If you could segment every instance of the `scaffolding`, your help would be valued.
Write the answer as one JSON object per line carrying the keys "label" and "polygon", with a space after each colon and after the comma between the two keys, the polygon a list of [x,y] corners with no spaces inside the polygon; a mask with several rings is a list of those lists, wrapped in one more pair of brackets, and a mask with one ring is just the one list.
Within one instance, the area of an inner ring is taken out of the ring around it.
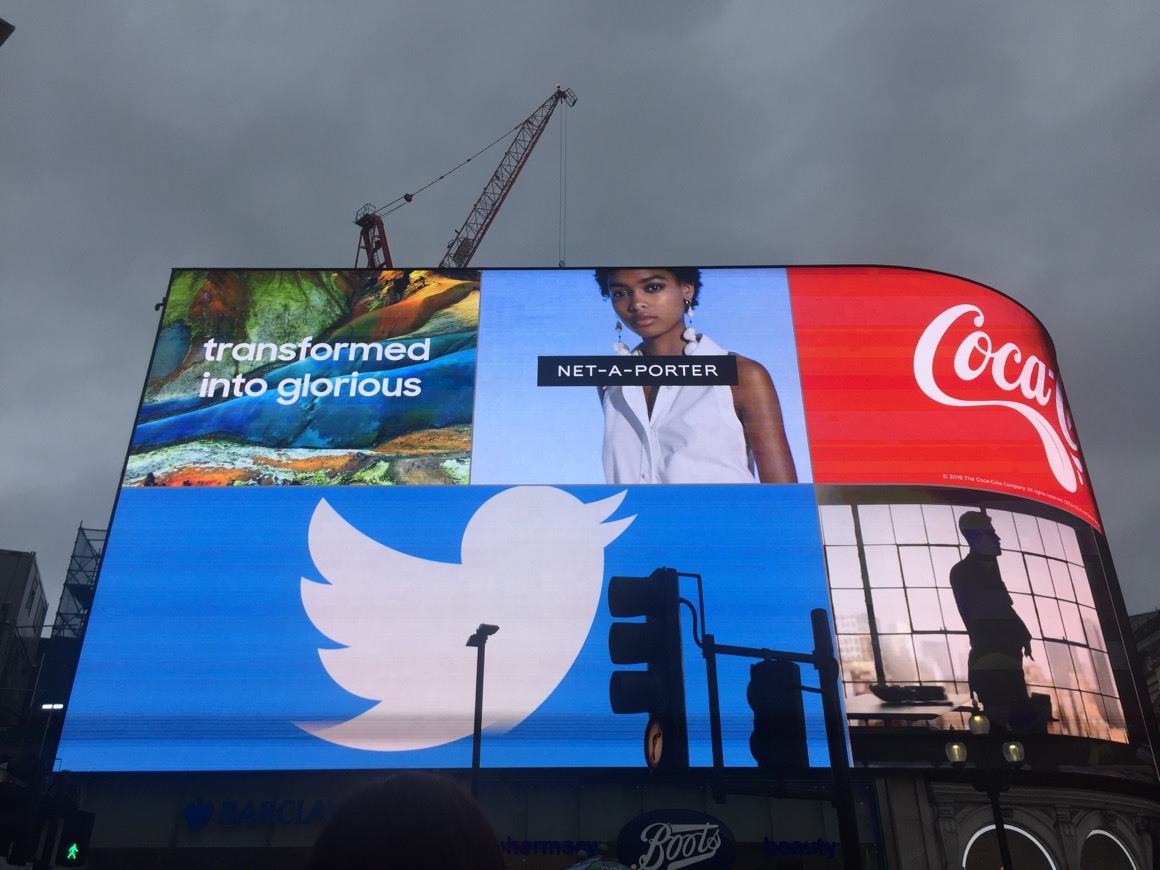
{"label": "scaffolding", "polygon": [[96,582],[104,550],[107,530],[91,529],[79,526],[56,616],[51,633],[51,638],[82,638],[86,627]]}

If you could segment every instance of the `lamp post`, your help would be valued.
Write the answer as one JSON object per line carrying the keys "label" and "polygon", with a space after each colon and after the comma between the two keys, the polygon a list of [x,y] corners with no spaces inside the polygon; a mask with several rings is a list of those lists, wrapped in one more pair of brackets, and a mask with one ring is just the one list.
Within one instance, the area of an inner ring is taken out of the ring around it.
{"label": "lamp post", "polygon": [[[976,760],[976,775],[970,780],[973,787],[987,795],[991,808],[1002,868],[1006,870],[1014,870],[998,795],[1008,788],[1011,772],[1023,765],[1025,754],[1024,749],[1020,741],[1006,740],[991,734],[991,725],[987,716],[976,708],[968,720],[971,744],[981,752]],[[945,753],[954,768],[961,768],[965,766],[968,756],[968,745],[961,741],[951,741],[946,744]]]}
{"label": "lamp post", "polygon": [[[50,725],[55,711],[63,710],[65,705],[56,701],[55,703],[41,703],[41,709],[45,715],[45,726],[38,754],[38,759],[43,756],[44,751],[47,740]],[[52,769],[53,765],[49,764],[48,770]]]}
{"label": "lamp post", "polygon": [[488,637],[498,632],[500,626],[481,623],[473,634],[468,639],[465,646],[477,648],[477,660],[474,717],[472,769],[474,782],[474,776],[478,771],[480,764],[482,725],[483,687],[485,648]]}

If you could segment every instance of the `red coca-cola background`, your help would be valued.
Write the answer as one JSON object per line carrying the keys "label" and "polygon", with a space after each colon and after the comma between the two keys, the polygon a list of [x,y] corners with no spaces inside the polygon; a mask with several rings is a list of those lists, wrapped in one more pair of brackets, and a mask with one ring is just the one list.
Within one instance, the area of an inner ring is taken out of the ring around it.
{"label": "red coca-cola background", "polygon": [[966,487],[1022,496],[1059,507],[1101,528],[1078,442],[1063,396],[1052,344],[1039,322],[1021,306],[991,289],[960,278],[923,271],[880,267],[788,269],[814,481],[820,483],[911,484]]}

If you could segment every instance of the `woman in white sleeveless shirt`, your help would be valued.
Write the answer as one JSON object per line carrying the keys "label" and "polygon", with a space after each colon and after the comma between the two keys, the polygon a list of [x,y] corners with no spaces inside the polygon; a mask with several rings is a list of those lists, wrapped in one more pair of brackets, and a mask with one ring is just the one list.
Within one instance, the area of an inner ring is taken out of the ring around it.
{"label": "woman in white sleeveless shirt", "polygon": [[[737,355],[737,385],[673,385],[613,386],[600,390],[605,419],[603,458],[606,480],[615,484],[647,483],[796,483],[796,472],[784,429],[777,393],[766,369],[756,361]],[[687,325],[684,318],[698,303],[701,285],[699,269],[673,268],[597,269],[595,275],[603,296],[610,299],[620,323],[643,339],[634,351],[618,341],[617,352],[647,356],[697,356],[726,354],[719,346]]]}

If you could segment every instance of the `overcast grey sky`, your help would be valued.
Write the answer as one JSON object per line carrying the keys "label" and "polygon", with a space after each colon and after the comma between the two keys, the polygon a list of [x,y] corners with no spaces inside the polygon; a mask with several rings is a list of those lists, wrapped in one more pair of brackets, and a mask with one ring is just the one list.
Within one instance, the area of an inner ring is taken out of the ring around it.
{"label": "overcast grey sky", "polygon": [[[74,0],[0,0],[0,16],[17,28],[0,50],[0,488],[0,548],[36,551],[52,604],[56,603],[77,526],[106,527],[170,271],[178,266],[353,266],[357,234],[351,218],[364,201],[379,205],[424,184],[517,123],[562,83],[580,96],[568,117],[567,260],[570,266],[612,263],[747,264],[875,263],[932,268],[985,282],[1035,311],[1051,332],[1130,612],[1160,607],[1151,561],[1160,515],[1157,390],[1153,368],[1160,311],[1160,5],[1148,2],[706,2],[579,0],[480,3],[265,0],[111,3]],[[560,126],[554,121],[474,260],[476,266],[554,266],[558,260]],[[387,219],[392,254],[400,265],[434,265],[499,159],[494,150]]]}

